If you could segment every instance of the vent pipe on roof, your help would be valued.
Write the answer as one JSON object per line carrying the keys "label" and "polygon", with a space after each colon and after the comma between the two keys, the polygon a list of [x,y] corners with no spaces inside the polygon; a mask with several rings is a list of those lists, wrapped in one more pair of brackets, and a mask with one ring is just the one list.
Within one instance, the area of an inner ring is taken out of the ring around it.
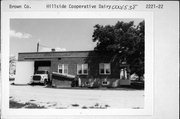
{"label": "vent pipe on roof", "polygon": [[37,44],[37,52],[39,52],[39,41]]}
{"label": "vent pipe on roof", "polygon": [[55,52],[55,48],[52,48],[51,51],[54,52]]}

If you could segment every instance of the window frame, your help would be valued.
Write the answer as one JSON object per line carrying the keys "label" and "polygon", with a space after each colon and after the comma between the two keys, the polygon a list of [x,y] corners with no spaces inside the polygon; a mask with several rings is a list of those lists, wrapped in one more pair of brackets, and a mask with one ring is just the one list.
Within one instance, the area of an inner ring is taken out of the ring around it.
{"label": "window frame", "polygon": [[[58,64],[58,73],[63,74],[68,74],[68,70],[69,72],[68,67],[70,65],[67,64]],[[63,66],[62,67],[62,73],[59,72],[59,68],[60,70],[59,65]],[[65,71],[65,65],[67,65],[67,73],[63,72]]]}
{"label": "window frame", "polygon": [[[100,63],[99,66],[99,74],[102,75],[111,75],[111,64],[109,63]],[[109,65],[109,67],[110,73],[108,73],[106,72],[107,68],[105,68],[105,65]],[[101,73],[101,67],[100,69],[101,65],[103,65],[104,73]]]}
{"label": "window frame", "polygon": [[[81,64],[77,64],[77,75],[88,75],[89,69],[88,68],[88,64]],[[84,73],[84,65],[87,65],[87,73]],[[82,72],[80,74],[78,71],[78,65],[81,67]]]}

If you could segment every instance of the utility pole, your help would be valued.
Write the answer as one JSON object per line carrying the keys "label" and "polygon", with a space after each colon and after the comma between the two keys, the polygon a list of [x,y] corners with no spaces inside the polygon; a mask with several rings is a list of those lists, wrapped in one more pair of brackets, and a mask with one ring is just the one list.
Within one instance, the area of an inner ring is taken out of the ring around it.
{"label": "utility pole", "polygon": [[39,41],[37,44],[37,52],[39,52]]}

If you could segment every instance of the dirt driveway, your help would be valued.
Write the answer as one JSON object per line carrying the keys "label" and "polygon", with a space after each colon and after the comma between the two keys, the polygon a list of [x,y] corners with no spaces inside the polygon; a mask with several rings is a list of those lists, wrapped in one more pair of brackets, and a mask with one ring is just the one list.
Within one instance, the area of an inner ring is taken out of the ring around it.
{"label": "dirt driveway", "polygon": [[9,95],[10,103],[10,108],[44,108],[65,109],[73,108],[82,109],[87,109],[94,108],[98,109],[111,108],[135,108],[135,109],[144,107],[144,91],[142,90],[121,89],[116,90],[100,89],[65,89],[49,88],[42,86],[37,85],[33,86],[27,85],[10,85],[10,97]]}

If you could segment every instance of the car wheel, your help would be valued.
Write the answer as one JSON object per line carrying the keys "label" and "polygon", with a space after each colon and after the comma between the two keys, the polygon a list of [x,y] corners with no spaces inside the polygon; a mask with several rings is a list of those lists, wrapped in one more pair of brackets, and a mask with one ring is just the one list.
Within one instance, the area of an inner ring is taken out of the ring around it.
{"label": "car wheel", "polygon": [[32,82],[30,83],[28,84],[30,85],[34,85],[34,83]]}
{"label": "car wheel", "polygon": [[47,83],[47,79],[44,80],[44,85],[47,85],[48,81]]}

